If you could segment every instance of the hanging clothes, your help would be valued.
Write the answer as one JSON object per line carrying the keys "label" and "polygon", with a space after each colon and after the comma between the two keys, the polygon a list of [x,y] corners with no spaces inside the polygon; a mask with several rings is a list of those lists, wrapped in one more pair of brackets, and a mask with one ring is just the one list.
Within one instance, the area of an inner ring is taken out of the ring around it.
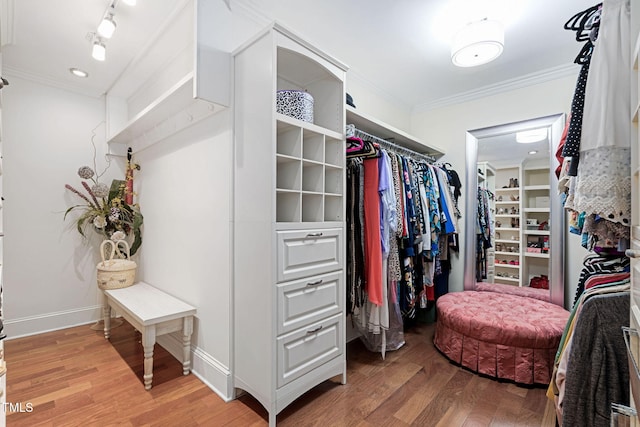
{"label": "hanging clothes", "polygon": [[447,292],[449,265],[442,269],[442,262],[448,256],[448,234],[457,232],[457,220],[460,215],[455,206],[454,195],[457,184],[448,180],[453,174],[431,164],[393,151],[392,147],[380,147],[380,141],[376,141],[375,155],[358,147],[370,145],[373,141],[359,135],[352,135],[363,140],[354,140],[346,146],[349,153],[347,164],[347,227],[348,231],[347,254],[347,272],[349,311],[366,347],[382,353],[399,348],[404,344],[403,330],[416,319],[417,313],[434,305],[436,296],[435,281],[439,283],[438,296]]}
{"label": "hanging clothes", "polygon": [[[630,54],[629,50],[630,0],[607,0],[600,6],[590,8],[572,18],[570,29],[578,31],[589,30],[587,46],[591,42],[591,49],[584,49],[584,64],[580,75],[574,103],[580,100],[580,90],[584,89],[582,115],[572,107],[571,123],[563,151],[563,155],[571,157],[567,174],[570,179],[562,181],[566,195],[565,207],[580,214],[584,213],[587,218],[582,245],[589,249],[598,246],[617,247],[622,250],[628,243],[631,205],[630,132],[628,121],[630,114]],[[580,120],[580,127],[571,125]]]}

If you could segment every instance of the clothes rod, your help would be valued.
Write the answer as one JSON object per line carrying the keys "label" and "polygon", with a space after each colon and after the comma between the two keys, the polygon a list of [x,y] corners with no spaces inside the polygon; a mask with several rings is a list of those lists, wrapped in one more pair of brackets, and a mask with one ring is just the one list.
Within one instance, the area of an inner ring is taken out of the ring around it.
{"label": "clothes rod", "polygon": [[392,141],[386,140],[376,136],[363,131],[357,128],[351,127],[353,131],[355,136],[365,139],[374,140],[372,141],[378,143],[383,147],[388,149],[413,158],[417,160],[423,160],[429,163],[435,163],[436,159],[432,156],[427,154],[417,152],[408,148],[398,145]]}

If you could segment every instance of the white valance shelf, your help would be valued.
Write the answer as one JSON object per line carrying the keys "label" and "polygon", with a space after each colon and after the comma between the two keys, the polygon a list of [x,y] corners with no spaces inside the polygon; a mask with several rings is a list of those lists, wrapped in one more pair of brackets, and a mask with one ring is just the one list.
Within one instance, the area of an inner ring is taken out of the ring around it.
{"label": "white valance shelf", "polygon": [[353,124],[359,129],[382,139],[391,141],[398,145],[414,151],[432,156],[438,158],[444,155],[445,151],[434,144],[426,143],[419,139],[403,131],[372,117],[357,111],[352,106],[346,106],[346,124]]}
{"label": "white valance shelf", "polygon": [[224,33],[223,27],[214,25],[216,14],[212,2],[200,0],[184,0],[177,4],[171,18],[159,29],[112,87],[106,95],[107,140],[110,144],[110,154],[123,155],[128,147],[132,147],[134,152],[142,150],[211,115],[226,109],[230,104],[230,87],[231,55],[217,46],[218,41]]}

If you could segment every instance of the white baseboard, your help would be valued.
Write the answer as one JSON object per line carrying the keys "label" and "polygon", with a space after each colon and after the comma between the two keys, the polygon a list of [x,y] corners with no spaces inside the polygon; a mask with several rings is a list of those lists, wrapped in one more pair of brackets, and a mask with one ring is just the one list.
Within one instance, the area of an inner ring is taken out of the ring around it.
{"label": "white baseboard", "polygon": [[40,315],[20,318],[16,319],[3,319],[4,328],[3,332],[7,335],[7,340],[53,331],[96,322],[96,319],[102,319],[102,305],[97,305],[70,310],[42,314]]}
{"label": "white baseboard", "polygon": [[[191,352],[192,358],[192,373],[197,377],[217,394],[226,402],[233,400],[233,379],[228,368],[225,367],[210,355],[198,347],[192,346]],[[173,334],[168,334],[157,337],[157,343],[160,345],[176,358],[177,360],[182,361],[182,342],[181,338]]]}

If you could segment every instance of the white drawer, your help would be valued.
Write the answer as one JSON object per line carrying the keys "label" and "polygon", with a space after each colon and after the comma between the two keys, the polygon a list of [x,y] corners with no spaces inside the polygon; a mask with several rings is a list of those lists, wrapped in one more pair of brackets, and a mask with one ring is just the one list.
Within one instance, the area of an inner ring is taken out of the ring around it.
{"label": "white drawer", "polygon": [[277,285],[277,291],[278,335],[289,332],[343,311],[344,288],[342,284],[342,271],[309,277]]}
{"label": "white drawer", "polygon": [[277,275],[278,283],[342,269],[343,251],[343,231],[341,227],[333,229],[317,229],[282,231],[277,231],[277,260],[278,264]]}
{"label": "white drawer", "polygon": [[289,334],[277,338],[277,387],[281,387],[318,367],[330,360],[344,353],[343,320],[343,314],[341,313],[319,322],[317,322]]}

